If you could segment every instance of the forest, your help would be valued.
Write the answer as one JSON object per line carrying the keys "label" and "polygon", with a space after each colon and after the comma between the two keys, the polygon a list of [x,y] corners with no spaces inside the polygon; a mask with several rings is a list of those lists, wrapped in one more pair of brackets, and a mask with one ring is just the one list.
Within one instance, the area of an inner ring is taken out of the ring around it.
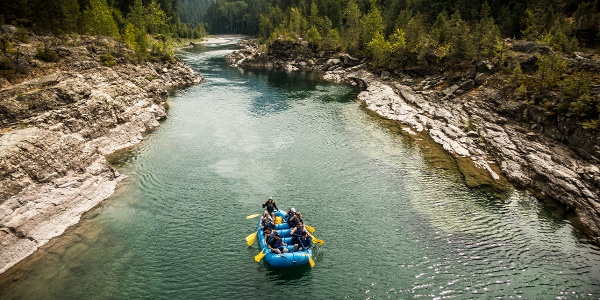
{"label": "forest", "polygon": [[[217,0],[209,7],[205,20],[209,33],[239,33],[257,36],[261,42],[267,45],[280,38],[292,40],[300,38],[308,42],[315,51],[329,53],[346,52],[357,57],[368,59],[373,69],[419,76],[461,71],[467,72],[482,63],[490,62],[499,67],[504,79],[501,83],[508,97],[542,107],[558,120],[572,119],[591,131],[600,129],[600,100],[591,95],[599,89],[596,71],[569,67],[567,58],[586,52],[591,57],[597,57],[600,43],[600,1],[548,0],[506,1],[500,0],[272,0],[239,0],[235,1]],[[527,41],[551,49],[548,53],[538,54],[533,68],[523,69],[518,60],[510,56],[510,44],[514,41]]]}
{"label": "forest", "polygon": [[[173,59],[173,47],[169,41],[173,38],[199,38],[206,35],[203,24],[198,24],[193,27],[179,20],[179,0],[42,0],[0,1],[0,24],[7,24],[17,26],[19,39],[26,42],[29,31],[39,35],[51,34],[58,35],[73,33],[109,37],[117,39],[134,51],[138,60],[143,60],[149,57],[147,52],[157,53],[164,58]],[[8,54],[11,45],[9,41],[3,38],[0,41],[4,54]],[[54,55],[46,49],[38,55],[45,60],[52,60]],[[11,68],[8,55],[0,63],[0,70]]]}
{"label": "forest", "polygon": [[[294,40],[300,38],[308,42],[314,50],[326,53],[346,52],[357,57],[368,59],[374,69],[420,75],[468,69],[486,60],[493,60],[506,75],[505,88],[511,97],[545,107],[550,113],[577,119],[586,128],[600,130],[600,100],[592,96],[593,89],[598,89],[595,71],[569,69],[565,56],[582,51],[597,57],[600,43],[600,0],[527,0],[519,1],[487,0],[43,0],[0,1],[0,23],[18,26],[19,30],[53,34],[74,33],[108,36],[119,39],[143,58],[151,47],[158,52],[165,51],[167,41],[174,38],[198,38],[209,34],[243,34],[257,37],[261,43],[268,45],[278,38]],[[524,40],[550,47],[554,52],[539,56],[534,70],[523,70],[521,65],[509,56],[508,40]],[[149,36],[163,43],[151,43]]]}

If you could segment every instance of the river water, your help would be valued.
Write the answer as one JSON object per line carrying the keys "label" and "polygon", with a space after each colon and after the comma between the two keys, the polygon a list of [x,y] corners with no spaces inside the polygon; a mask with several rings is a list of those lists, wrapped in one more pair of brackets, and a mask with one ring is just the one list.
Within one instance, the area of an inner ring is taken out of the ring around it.
{"label": "river water", "polygon": [[[598,299],[600,295],[600,249],[589,244],[578,235],[568,221],[545,208],[526,192],[515,190],[499,197],[467,186],[454,168],[439,168],[424,159],[423,154],[402,135],[368,114],[354,100],[359,90],[348,86],[323,82],[310,73],[249,72],[227,66],[222,57],[235,47],[231,43],[182,52],[180,57],[206,77],[205,83],[176,91],[170,99],[169,115],[158,130],[148,135],[143,144],[114,162],[129,179],[116,195],[86,215],[81,223],[0,278],[0,299],[273,299],[364,299],[451,298]],[[244,237],[255,231],[256,219],[248,220],[244,217],[261,212],[260,203],[272,195],[281,209],[297,208],[326,244],[315,250],[316,267],[277,271],[253,260],[259,248],[246,246]]]}

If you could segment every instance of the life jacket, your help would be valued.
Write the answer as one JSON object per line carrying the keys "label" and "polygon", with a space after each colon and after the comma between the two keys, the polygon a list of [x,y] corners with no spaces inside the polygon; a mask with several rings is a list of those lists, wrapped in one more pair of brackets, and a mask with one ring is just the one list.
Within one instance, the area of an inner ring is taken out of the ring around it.
{"label": "life jacket", "polygon": [[[275,239],[275,241],[271,247],[276,248],[278,248],[282,246],[282,242],[280,238],[279,239]],[[271,239],[274,239],[274,237],[271,237],[269,240],[268,244],[272,243],[271,242]]]}
{"label": "life jacket", "polygon": [[307,235],[307,236],[303,237],[305,236],[300,237],[300,239],[299,241],[303,249],[309,249],[312,245],[312,239],[311,237]]}
{"label": "life jacket", "polygon": [[304,227],[300,228],[298,225],[295,230],[293,236],[300,237],[304,234],[305,230],[306,231]]}
{"label": "life jacket", "polygon": [[261,222],[261,226],[262,224],[265,228],[271,228],[275,227],[272,225],[274,225],[272,219],[268,218],[263,218]]}
{"label": "life jacket", "polygon": [[291,229],[292,228],[298,226],[300,222],[299,222],[298,218],[296,218],[289,220],[288,218],[288,222],[287,222]]}

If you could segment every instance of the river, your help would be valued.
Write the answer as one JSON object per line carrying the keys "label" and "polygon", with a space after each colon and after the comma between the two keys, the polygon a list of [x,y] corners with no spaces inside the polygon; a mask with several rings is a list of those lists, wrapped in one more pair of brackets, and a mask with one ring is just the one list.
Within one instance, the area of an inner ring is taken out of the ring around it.
{"label": "river", "polygon": [[[470,298],[593,299],[600,298],[600,249],[586,242],[567,220],[541,204],[527,192],[515,189],[501,196],[467,187],[455,168],[440,168],[425,159],[421,149],[413,146],[405,136],[369,114],[356,103],[357,88],[320,81],[314,74],[244,71],[228,66],[222,57],[235,47],[230,43],[183,51],[179,56],[207,78],[204,83],[176,91],[169,100],[168,119],[138,147],[114,160],[120,172],[130,177],[115,195],[84,216],[82,222],[0,277],[0,299],[261,299],[265,298],[344,299]],[[256,219],[246,220],[246,216],[262,212],[260,203],[272,195],[281,209],[296,208],[325,244],[315,250],[315,267],[276,271],[252,259],[259,251],[256,244],[247,248],[244,238],[255,230]]]}

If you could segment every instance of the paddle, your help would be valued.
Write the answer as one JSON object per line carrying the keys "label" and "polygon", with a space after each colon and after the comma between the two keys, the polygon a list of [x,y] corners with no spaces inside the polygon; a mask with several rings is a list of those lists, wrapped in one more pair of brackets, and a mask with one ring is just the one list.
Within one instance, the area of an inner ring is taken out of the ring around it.
{"label": "paddle", "polygon": [[255,256],[254,259],[257,263],[261,261],[262,259],[266,254],[263,248],[260,253]]}
{"label": "paddle", "polygon": [[311,226],[304,224],[304,225],[307,230],[308,231],[312,233],[316,232],[315,231],[315,228]]}
{"label": "paddle", "polygon": [[255,232],[251,234],[246,237],[247,245],[250,246],[253,244],[256,239],[257,235],[257,232]]}
{"label": "paddle", "polygon": [[313,259],[312,260],[312,256],[307,254],[308,256],[309,264],[311,268],[315,266],[315,263]]}
{"label": "paddle", "polygon": [[325,244],[324,243],[324,241],[317,238],[311,234],[309,234],[311,237],[314,243],[321,245]]}
{"label": "paddle", "polygon": [[261,216],[261,214],[254,214],[247,216],[246,219],[250,219],[255,218],[259,216]]}
{"label": "paddle", "polygon": [[[300,245],[301,243],[304,253],[304,254],[308,256],[309,264],[311,268],[315,266],[315,263],[310,254],[308,254],[307,249],[301,239],[300,241]],[[311,236],[313,239],[314,241],[314,237]]]}

